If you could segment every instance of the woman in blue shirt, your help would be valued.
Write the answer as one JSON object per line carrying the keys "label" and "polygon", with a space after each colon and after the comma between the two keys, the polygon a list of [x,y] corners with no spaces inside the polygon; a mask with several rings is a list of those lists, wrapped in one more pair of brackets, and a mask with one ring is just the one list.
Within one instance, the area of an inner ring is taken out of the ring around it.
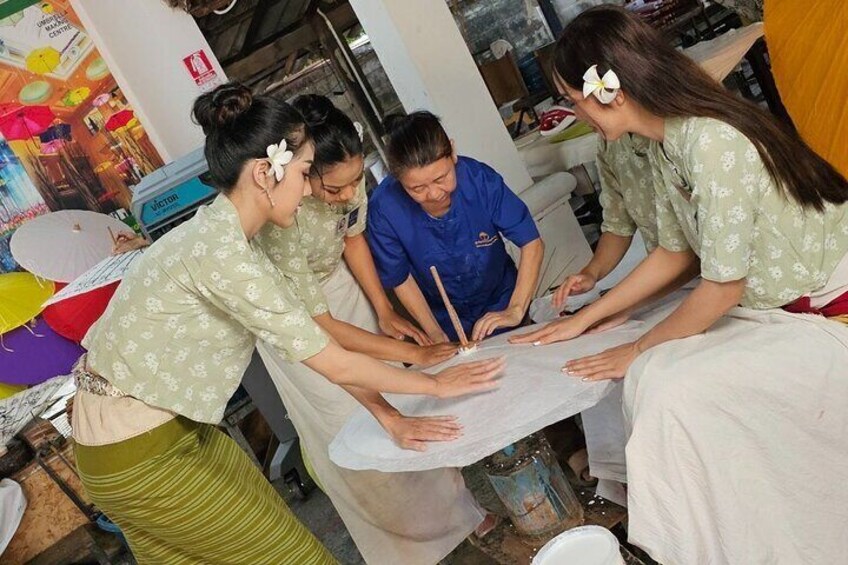
{"label": "woman in blue shirt", "polygon": [[[386,153],[392,175],[384,180],[371,196],[368,215],[368,239],[382,283],[385,287],[394,289],[400,301],[435,343],[458,339],[430,271],[435,265],[466,333],[473,341],[521,324],[536,289],[544,246],[528,208],[505,184],[501,176],[488,166],[468,157],[458,157],[453,145],[436,116],[424,111],[392,119]],[[505,250],[504,238],[522,249],[518,269]]]}

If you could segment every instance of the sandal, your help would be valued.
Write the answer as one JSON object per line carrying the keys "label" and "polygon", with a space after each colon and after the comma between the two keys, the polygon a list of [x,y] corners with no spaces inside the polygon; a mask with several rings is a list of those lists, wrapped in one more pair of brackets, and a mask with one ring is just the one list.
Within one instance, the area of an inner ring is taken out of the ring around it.
{"label": "sandal", "polygon": [[586,448],[582,448],[569,456],[566,461],[567,464],[564,470],[569,473],[570,477],[575,483],[581,487],[589,487],[594,486],[597,482],[597,478],[591,476],[589,466],[588,453]]}
{"label": "sandal", "polygon": [[471,535],[475,539],[480,540],[497,528],[503,520],[501,516],[492,513],[488,513],[482,522],[477,527]]}

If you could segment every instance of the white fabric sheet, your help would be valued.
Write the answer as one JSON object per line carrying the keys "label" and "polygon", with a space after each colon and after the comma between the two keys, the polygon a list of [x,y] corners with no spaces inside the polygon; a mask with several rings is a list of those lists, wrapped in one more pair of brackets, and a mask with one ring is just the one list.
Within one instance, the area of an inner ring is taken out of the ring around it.
{"label": "white fabric sheet", "polygon": [[611,381],[584,382],[580,379],[563,374],[561,368],[567,360],[592,354],[636,339],[669,313],[681,296],[674,295],[652,310],[645,319],[635,319],[618,328],[602,333],[582,336],[574,340],[541,347],[508,344],[507,339],[511,334],[529,331],[537,326],[519,329],[485,341],[476,352],[466,356],[459,356],[428,371],[435,372],[444,367],[462,362],[507,355],[507,367],[497,390],[455,399],[442,399],[413,395],[386,395],[387,399],[403,413],[409,415],[456,415],[464,427],[464,436],[455,441],[431,444],[426,452],[407,451],[396,446],[364,407],[357,409],[330,445],[330,457],[337,465],[355,470],[374,469],[386,472],[412,471],[467,466],[548,425],[571,416],[596,404],[615,384]]}
{"label": "white fabric sheet", "polygon": [[761,311],[735,308],[704,334],[663,344],[637,358],[625,380],[624,409],[632,431],[626,448],[628,481],[630,541],[647,550],[653,559],[663,563],[783,563],[826,564],[845,563],[848,555],[848,409],[848,326],[816,316],[789,314],[779,310]]}

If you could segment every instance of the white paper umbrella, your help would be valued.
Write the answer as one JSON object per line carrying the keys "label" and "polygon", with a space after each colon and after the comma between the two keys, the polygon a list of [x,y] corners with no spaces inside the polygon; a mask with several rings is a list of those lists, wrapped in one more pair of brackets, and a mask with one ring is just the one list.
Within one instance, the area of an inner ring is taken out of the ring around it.
{"label": "white paper umbrella", "polygon": [[47,214],[30,220],[15,231],[10,242],[10,247],[13,257],[23,268],[40,277],[59,282],[70,282],[110,255],[112,251],[113,242],[110,230],[115,236],[120,231],[129,229],[122,222],[108,215],[83,210],[65,210]]}

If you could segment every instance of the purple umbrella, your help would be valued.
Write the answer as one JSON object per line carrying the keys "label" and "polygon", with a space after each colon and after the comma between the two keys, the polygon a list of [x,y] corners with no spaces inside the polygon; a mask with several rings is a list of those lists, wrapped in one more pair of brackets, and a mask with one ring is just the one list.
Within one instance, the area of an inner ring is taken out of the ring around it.
{"label": "purple umbrella", "polygon": [[38,317],[34,328],[23,326],[10,331],[2,335],[2,347],[0,347],[0,382],[12,384],[34,385],[60,375],[69,374],[73,364],[86,351],[77,344],[55,333],[42,318]]}

